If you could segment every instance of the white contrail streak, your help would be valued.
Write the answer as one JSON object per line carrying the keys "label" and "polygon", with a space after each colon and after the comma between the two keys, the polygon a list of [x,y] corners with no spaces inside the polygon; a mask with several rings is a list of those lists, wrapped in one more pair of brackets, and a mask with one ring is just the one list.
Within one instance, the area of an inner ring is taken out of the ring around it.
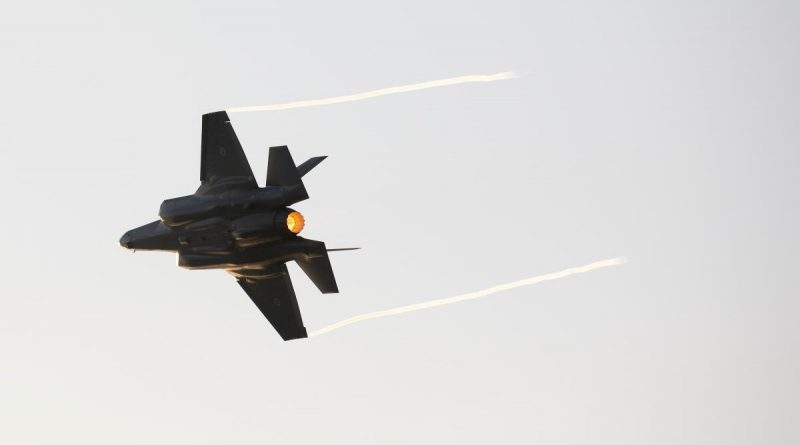
{"label": "white contrail streak", "polygon": [[511,71],[488,75],[468,75],[457,77],[430,81],[409,85],[391,87],[354,94],[321,99],[317,99],[262,106],[237,107],[225,109],[228,113],[244,112],[267,111],[273,111],[316,106],[356,101],[388,95],[415,91],[432,88],[475,82],[490,82],[515,78],[519,76],[514,71]]}
{"label": "white contrail streak", "polygon": [[391,309],[362,314],[332,324],[310,333],[309,337],[317,336],[354,323],[366,320],[401,314],[429,308],[447,305],[473,299],[485,297],[499,292],[552,280],[560,279],[572,275],[584,273],[594,270],[619,265],[625,263],[625,258],[618,257],[595,262],[582,266],[570,268],[557,272],[536,276],[491,287],[486,289],[442,299],[438,299]]}

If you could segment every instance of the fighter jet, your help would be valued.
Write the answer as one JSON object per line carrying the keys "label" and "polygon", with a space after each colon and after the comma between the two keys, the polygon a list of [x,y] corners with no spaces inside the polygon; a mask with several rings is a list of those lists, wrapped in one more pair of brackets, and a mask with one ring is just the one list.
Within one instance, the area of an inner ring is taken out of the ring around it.
{"label": "fighter jet", "polygon": [[338,293],[338,288],[327,253],[331,250],[349,250],[353,249],[327,249],[323,242],[302,238],[298,234],[304,229],[304,216],[289,206],[309,198],[301,178],[327,157],[313,157],[297,167],[286,146],[271,147],[269,151],[266,186],[262,188],[258,186],[246,156],[225,111],[203,114],[202,121],[200,186],[194,194],[166,200],[161,204],[158,220],[129,231],[118,242],[127,249],[177,252],[178,266],[187,269],[222,269],[235,277],[239,284],[284,340],[289,340],[308,337],[286,265],[287,261],[295,261],[322,293]]}

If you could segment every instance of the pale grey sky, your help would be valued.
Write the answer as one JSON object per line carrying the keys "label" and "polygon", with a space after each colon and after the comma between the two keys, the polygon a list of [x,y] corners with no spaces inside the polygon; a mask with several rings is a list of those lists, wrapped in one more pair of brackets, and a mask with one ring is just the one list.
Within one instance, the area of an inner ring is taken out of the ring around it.
{"label": "pale grey sky", "polygon": [[[800,157],[800,4],[793,1],[577,1],[539,2],[189,2],[14,2],[0,8],[0,156],[3,214],[0,238],[0,444],[488,444],[794,444],[800,440],[800,310],[798,284]],[[307,218],[306,235],[335,247],[362,246],[331,258],[342,293],[322,296],[294,266],[290,267],[307,327],[312,330],[356,314],[445,297],[611,257],[628,256],[627,264],[463,303],[361,323],[304,341],[283,343],[230,276],[220,271],[180,271],[172,254],[128,253],[115,244],[124,231],[155,219],[161,200],[194,192],[199,176],[200,114],[232,107],[321,98],[468,74],[490,74],[508,70],[524,72],[518,80],[462,85],[321,107],[230,116],[256,173],[265,177],[267,146],[287,144],[298,161],[320,154],[331,156],[305,178],[311,199],[297,206]]]}

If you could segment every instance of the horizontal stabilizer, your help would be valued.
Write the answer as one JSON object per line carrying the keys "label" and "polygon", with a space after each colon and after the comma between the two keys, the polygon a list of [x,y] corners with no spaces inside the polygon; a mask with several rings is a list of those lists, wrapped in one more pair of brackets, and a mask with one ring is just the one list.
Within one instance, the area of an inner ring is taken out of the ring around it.
{"label": "horizontal stabilizer", "polygon": [[338,293],[338,289],[329,259],[324,247],[324,243],[320,242],[322,249],[317,253],[307,258],[297,259],[295,261],[322,293]]}
{"label": "horizontal stabilizer", "polygon": [[362,249],[359,247],[350,247],[348,248],[337,248],[327,249],[328,252],[343,251],[349,251]]}
{"label": "horizontal stabilizer", "polygon": [[298,172],[301,177],[308,173],[312,169],[315,167],[325,159],[328,157],[326,156],[321,156],[317,157],[314,157],[307,160],[297,167]]}

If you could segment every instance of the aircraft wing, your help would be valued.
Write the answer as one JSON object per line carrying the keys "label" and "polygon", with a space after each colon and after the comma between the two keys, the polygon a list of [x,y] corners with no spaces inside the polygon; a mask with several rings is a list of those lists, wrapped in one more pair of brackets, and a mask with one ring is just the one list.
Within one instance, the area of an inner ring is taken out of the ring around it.
{"label": "aircraft wing", "polygon": [[246,278],[239,278],[238,282],[255,304],[284,340],[289,340],[307,337],[307,332],[303,324],[298,304],[287,268],[284,264],[270,266],[265,275],[256,279]]}
{"label": "aircraft wing", "polygon": [[201,166],[200,179],[202,184],[200,192],[204,191],[211,192],[212,188],[214,193],[236,188],[257,188],[257,184],[246,156],[225,111],[206,114],[202,116],[201,157]]}

